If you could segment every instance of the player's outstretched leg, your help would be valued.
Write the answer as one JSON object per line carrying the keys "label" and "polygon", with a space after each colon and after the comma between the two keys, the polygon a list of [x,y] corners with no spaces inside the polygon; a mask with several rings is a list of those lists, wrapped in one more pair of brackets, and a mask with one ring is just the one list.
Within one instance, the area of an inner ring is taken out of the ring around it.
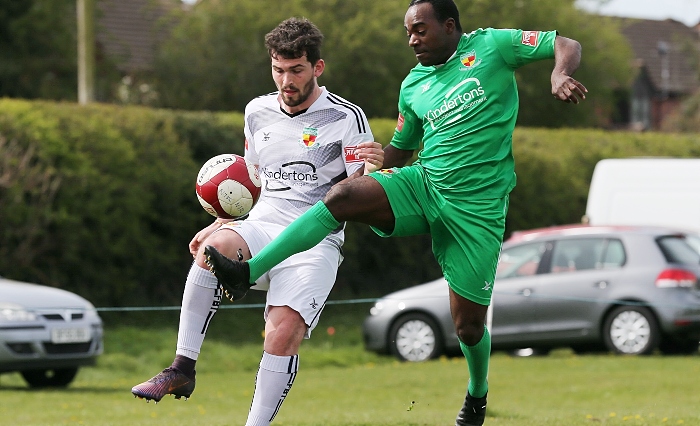
{"label": "player's outstretched leg", "polygon": [[190,378],[177,369],[169,366],[160,373],[147,381],[133,387],[132,394],[147,401],[153,400],[157,403],[166,395],[170,394],[174,395],[177,400],[182,397],[189,398],[194,390],[195,386],[195,377]]}
{"label": "player's outstretched leg", "polygon": [[485,419],[487,394],[480,398],[472,397],[468,392],[463,406],[456,419],[455,426],[482,426]]}
{"label": "player's outstretched leg", "polygon": [[215,247],[209,245],[204,248],[205,261],[218,280],[219,284],[223,287],[226,297],[233,302],[242,299],[253,284],[249,284],[250,276],[250,270],[247,262],[235,261],[221,254]]}

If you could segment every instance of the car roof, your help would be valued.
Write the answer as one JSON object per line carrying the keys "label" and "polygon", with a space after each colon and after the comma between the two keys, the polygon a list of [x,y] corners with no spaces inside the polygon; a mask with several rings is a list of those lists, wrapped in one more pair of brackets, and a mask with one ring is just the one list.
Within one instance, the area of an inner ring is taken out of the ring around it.
{"label": "car roof", "polygon": [[77,308],[92,307],[91,303],[81,296],[72,292],[66,290],[48,286],[12,280],[0,277],[0,303],[13,303],[18,304],[26,308],[53,308],[57,307],[66,308]]}
{"label": "car roof", "polygon": [[603,225],[573,224],[568,224],[549,227],[518,231],[514,231],[505,243],[509,244],[521,242],[538,240],[561,236],[581,236],[628,233],[659,235],[683,235],[688,233],[682,230],[665,227],[657,226],[625,225]]}

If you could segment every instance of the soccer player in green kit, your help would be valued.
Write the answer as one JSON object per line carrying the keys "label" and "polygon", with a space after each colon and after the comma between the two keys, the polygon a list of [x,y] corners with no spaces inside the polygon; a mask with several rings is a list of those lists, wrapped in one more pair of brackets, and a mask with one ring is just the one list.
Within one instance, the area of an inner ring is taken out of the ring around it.
{"label": "soccer player in green kit", "polygon": [[[516,182],[512,149],[512,136],[518,113],[518,95],[514,73],[517,68],[535,61],[555,58],[550,91],[556,99],[573,104],[585,99],[586,87],[571,77],[580,63],[581,47],[578,42],[558,35],[556,31],[526,31],[511,29],[479,29],[463,35],[459,20],[459,14],[453,0],[412,0],[404,18],[408,41],[419,63],[403,81],[399,97],[399,118],[392,141],[384,150],[384,169],[333,187],[324,198],[294,222],[256,256],[246,262],[234,261],[223,256],[212,247],[204,249],[210,266],[223,287],[242,295],[257,278],[290,255],[313,247],[344,221],[367,223],[381,236],[404,236],[430,233],[435,255],[449,284],[450,306],[455,327],[470,373],[466,398],[456,420],[456,426],[482,425],[485,418],[491,341],[485,320],[493,289],[496,268],[504,233],[509,194]],[[404,166],[423,142],[415,164]]]}

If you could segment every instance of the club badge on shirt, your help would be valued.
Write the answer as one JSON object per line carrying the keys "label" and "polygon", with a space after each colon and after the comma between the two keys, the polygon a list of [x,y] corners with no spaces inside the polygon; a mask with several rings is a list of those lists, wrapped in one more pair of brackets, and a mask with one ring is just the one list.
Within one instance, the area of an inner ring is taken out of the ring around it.
{"label": "club badge on shirt", "polygon": [[391,168],[389,169],[382,169],[378,170],[378,173],[389,178],[393,177],[392,176],[401,172],[401,168]]}
{"label": "club badge on shirt", "polygon": [[316,141],[318,134],[318,129],[311,127],[304,127],[302,132],[302,136],[300,140],[300,144],[305,147],[309,149],[314,149],[319,147]]}
{"label": "club badge on shirt", "polygon": [[473,68],[477,66],[481,63],[482,59],[477,57],[475,50],[469,52],[460,56],[460,61],[464,67],[464,69],[469,69]]}

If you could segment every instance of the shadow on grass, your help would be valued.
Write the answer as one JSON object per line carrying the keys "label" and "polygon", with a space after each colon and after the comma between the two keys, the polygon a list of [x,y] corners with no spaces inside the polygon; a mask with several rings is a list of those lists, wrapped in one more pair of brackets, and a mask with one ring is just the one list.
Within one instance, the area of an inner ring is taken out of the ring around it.
{"label": "shadow on grass", "polygon": [[125,388],[121,387],[116,387],[112,388],[102,387],[87,387],[65,388],[55,387],[35,388],[19,385],[4,385],[0,384],[0,394],[8,392],[23,392],[28,394],[32,394],[41,392],[52,393],[60,393],[73,395],[82,394],[100,394],[123,393]]}

